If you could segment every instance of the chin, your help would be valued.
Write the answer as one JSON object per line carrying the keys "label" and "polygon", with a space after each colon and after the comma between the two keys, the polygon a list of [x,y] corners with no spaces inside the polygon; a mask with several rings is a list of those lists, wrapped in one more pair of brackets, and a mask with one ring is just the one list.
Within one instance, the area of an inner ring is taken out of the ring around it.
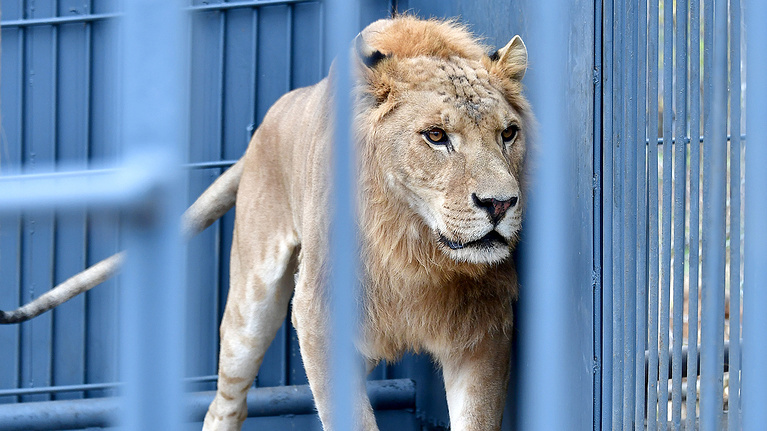
{"label": "chin", "polygon": [[476,264],[497,264],[508,258],[511,254],[511,248],[507,245],[498,244],[487,247],[480,246],[468,247],[456,250],[451,249],[447,247],[442,247],[442,250],[452,259],[458,262],[462,262]]}

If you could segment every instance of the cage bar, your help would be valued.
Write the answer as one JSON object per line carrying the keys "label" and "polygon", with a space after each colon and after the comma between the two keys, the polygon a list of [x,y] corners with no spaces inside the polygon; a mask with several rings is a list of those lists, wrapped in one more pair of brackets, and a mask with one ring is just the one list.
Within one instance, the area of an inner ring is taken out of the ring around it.
{"label": "cage bar", "polygon": [[673,239],[674,243],[673,278],[673,340],[672,369],[672,424],[675,430],[681,429],[682,389],[682,360],[684,288],[685,238],[685,222],[686,216],[685,205],[686,195],[687,149],[686,145],[687,125],[687,2],[683,0],[676,0],[675,40],[676,65],[674,73],[675,116],[674,177]]}
{"label": "cage bar", "polygon": [[[526,332],[521,341],[521,363],[525,364],[526,371],[522,374],[518,429],[566,429],[579,422],[578,417],[584,413],[573,408],[568,393],[576,387],[574,363],[567,359],[573,352],[573,320],[575,316],[567,298],[572,294],[571,260],[562,244],[574,244],[568,225],[568,217],[560,217],[568,213],[567,162],[573,151],[568,144],[565,129],[554,125],[568,123],[564,100],[566,92],[566,28],[568,7],[564,1],[538,2],[532,6],[531,20],[540,24],[531,31],[529,44],[532,62],[540,66],[539,73],[531,77],[529,86],[531,98],[541,125],[540,142],[548,149],[539,153],[533,186],[539,193],[531,193],[529,212],[529,231],[532,241],[524,259],[530,288],[520,304]],[[543,322],[536,318],[541,313],[552,313],[560,317]]]}
{"label": "cage bar", "polygon": [[355,152],[352,142],[351,69],[350,44],[358,29],[359,7],[357,2],[346,0],[329,0],[325,3],[327,38],[327,53],[335,60],[332,80],[335,112],[333,139],[333,204],[330,245],[331,271],[329,283],[332,288],[330,301],[332,337],[332,346],[330,350],[331,400],[332,410],[331,421],[333,430],[350,431],[354,429],[357,404],[354,400],[363,370],[361,361],[355,353],[354,340],[357,335],[358,320],[355,297],[357,266],[355,220],[356,197]]}
{"label": "cage bar", "polygon": [[725,195],[726,173],[727,51],[727,2],[723,0],[714,0],[712,9],[707,15],[707,23],[711,23],[713,46],[711,58],[710,98],[705,101],[708,114],[704,145],[704,155],[703,200],[704,204],[702,312],[701,345],[701,406],[700,425],[702,431],[721,429],[723,414],[724,316],[725,254]]}
{"label": "cage bar", "polygon": [[[602,149],[602,208],[601,221],[603,233],[600,246],[603,250],[601,263],[603,291],[602,302],[602,314],[603,318],[602,329],[602,407],[601,424],[604,429],[612,429],[614,407],[622,404],[615,404],[616,399],[614,380],[614,350],[616,349],[613,323],[615,312],[613,255],[620,252],[613,247],[614,225],[613,221],[615,204],[613,155],[614,151],[613,118],[613,99],[607,96],[602,99],[603,108],[600,120],[603,128],[601,145]],[[602,75],[602,89],[607,94],[611,94],[614,88],[614,73],[613,6],[613,1],[604,2],[602,21],[602,48],[603,52]]]}
{"label": "cage bar", "polygon": [[[647,398],[647,430],[658,430],[657,409],[658,402],[659,354],[659,339],[658,335],[659,319],[659,286],[660,282],[659,265],[659,198],[658,184],[659,180],[658,167],[658,145],[650,144],[648,148],[648,181],[649,259],[648,282],[649,295],[648,304],[648,346],[649,356]],[[658,136],[658,118],[657,114],[659,106],[658,84],[659,76],[659,10],[658,3],[650,1],[649,6],[649,26],[648,31],[649,37],[648,60],[648,110],[650,114],[648,120],[648,137],[650,143],[655,142]]]}
{"label": "cage bar", "polygon": [[623,220],[624,239],[623,260],[624,332],[624,359],[623,391],[625,399],[623,406],[623,429],[628,430],[634,428],[636,366],[635,362],[636,354],[636,316],[637,312],[636,289],[636,260],[637,233],[635,226],[637,218],[637,152],[635,146],[637,142],[637,82],[633,75],[639,66],[636,53],[638,41],[637,26],[637,6],[635,2],[625,2],[625,29],[623,54],[623,81],[628,93],[624,96],[622,109],[623,113],[624,135],[623,148],[625,168],[623,179],[623,203],[624,207]]}
{"label": "cage bar", "polygon": [[624,213],[624,200],[623,179],[625,132],[623,121],[623,77],[625,65],[623,56],[624,48],[624,21],[625,17],[624,8],[625,4],[621,1],[613,2],[613,18],[611,23],[613,34],[613,60],[612,117],[606,120],[612,122],[613,132],[610,143],[613,147],[613,175],[612,184],[614,196],[612,203],[612,257],[613,325],[613,385],[612,394],[613,398],[612,429],[623,429],[624,379],[624,312],[625,308],[623,263]]}
{"label": "cage bar", "polygon": [[697,391],[693,392],[690,388],[697,388],[698,364],[697,358],[698,354],[698,298],[699,260],[700,206],[699,200],[700,192],[700,156],[701,140],[692,138],[700,136],[700,4],[700,0],[690,0],[690,82],[695,84],[690,88],[689,98],[690,110],[690,199],[689,229],[690,233],[688,308],[688,338],[687,379],[686,418],[685,425],[688,430],[694,429],[697,422],[696,406],[698,397]]}
{"label": "cage bar", "polygon": [[[737,138],[729,140],[730,181],[730,235],[729,246],[730,250],[729,299],[729,340],[741,340],[740,327],[741,314],[740,310],[741,260],[741,167],[742,144],[739,138],[741,127],[741,68],[740,61],[741,25],[740,0],[730,0],[729,8],[730,12],[729,77],[729,102],[730,110],[729,135]],[[740,431],[740,342],[731,342],[729,351],[728,410],[728,431]]]}
{"label": "cage bar", "polygon": [[767,368],[763,362],[767,354],[767,315],[764,311],[764,306],[767,302],[767,231],[764,222],[767,218],[767,200],[764,195],[767,182],[767,169],[763,169],[767,161],[767,122],[763,121],[767,116],[767,80],[760,79],[760,71],[767,70],[767,50],[761,49],[767,39],[767,3],[759,0],[752,0],[745,3],[747,36],[747,77],[750,77],[746,91],[747,140],[745,163],[746,188],[745,193],[745,239],[743,305],[742,406],[743,416],[742,425],[744,430],[759,430],[767,421]]}

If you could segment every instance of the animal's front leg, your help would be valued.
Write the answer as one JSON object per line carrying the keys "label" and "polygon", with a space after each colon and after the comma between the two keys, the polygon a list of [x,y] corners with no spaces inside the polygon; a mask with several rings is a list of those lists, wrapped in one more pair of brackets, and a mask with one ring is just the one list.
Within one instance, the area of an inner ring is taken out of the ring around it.
{"label": "animal's front leg", "polygon": [[330,335],[330,317],[324,295],[320,291],[320,287],[303,279],[304,273],[299,272],[299,279],[293,301],[293,321],[298,335],[303,362],[318,412],[325,431],[332,430],[331,417],[335,414],[347,415],[355,414],[355,430],[374,431],[378,430],[372,408],[365,389],[364,382],[365,365],[360,362],[360,366],[347,371],[351,373],[359,373],[355,393],[356,402],[355,406],[356,412],[333,412],[331,404],[332,390],[329,371]]}
{"label": "animal's front leg", "polygon": [[499,334],[495,336],[490,336],[474,349],[470,351],[455,350],[438,355],[443,369],[451,425],[450,429],[454,431],[488,431],[500,429],[509,375],[510,341],[507,336]]}

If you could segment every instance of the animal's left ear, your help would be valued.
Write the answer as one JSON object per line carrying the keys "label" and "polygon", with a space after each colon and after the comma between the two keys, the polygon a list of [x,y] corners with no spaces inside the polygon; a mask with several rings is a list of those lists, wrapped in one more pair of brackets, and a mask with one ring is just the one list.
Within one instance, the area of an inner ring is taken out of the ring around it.
{"label": "animal's left ear", "polygon": [[502,48],[489,56],[491,60],[498,63],[500,67],[504,70],[509,78],[516,80],[520,80],[524,77],[527,67],[527,50],[525,45],[520,36],[516,35]]}

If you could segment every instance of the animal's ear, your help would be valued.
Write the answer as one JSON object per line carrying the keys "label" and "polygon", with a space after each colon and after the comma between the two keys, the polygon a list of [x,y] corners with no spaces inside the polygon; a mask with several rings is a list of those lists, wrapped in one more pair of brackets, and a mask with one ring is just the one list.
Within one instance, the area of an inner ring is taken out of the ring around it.
{"label": "animal's ear", "polygon": [[516,35],[502,48],[489,56],[491,60],[498,63],[500,67],[504,70],[509,78],[516,80],[520,80],[524,77],[527,67],[527,50],[525,45],[520,36]]}
{"label": "animal's ear", "polygon": [[368,45],[361,34],[357,34],[353,43],[355,53],[360,62],[368,68],[372,69],[383,60],[387,57],[384,54]]}

